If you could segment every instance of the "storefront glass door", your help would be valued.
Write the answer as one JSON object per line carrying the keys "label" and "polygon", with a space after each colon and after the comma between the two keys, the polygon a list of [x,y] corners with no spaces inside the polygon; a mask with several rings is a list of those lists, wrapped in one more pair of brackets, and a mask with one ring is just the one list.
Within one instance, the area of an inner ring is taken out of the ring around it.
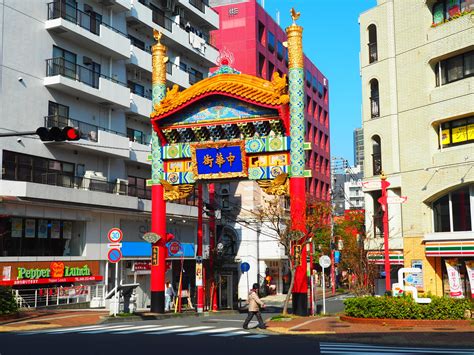
{"label": "storefront glass door", "polygon": [[232,309],[232,275],[220,275],[219,292],[219,308],[222,309]]}

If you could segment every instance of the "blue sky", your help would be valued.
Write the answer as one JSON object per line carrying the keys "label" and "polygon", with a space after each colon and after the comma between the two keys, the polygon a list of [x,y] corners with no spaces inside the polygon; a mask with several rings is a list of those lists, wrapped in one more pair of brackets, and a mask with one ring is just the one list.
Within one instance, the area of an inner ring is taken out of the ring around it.
{"label": "blue sky", "polygon": [[361,87],[359,71],[359,52],[360,48],[358,19],[359,14],[375,6],[377,0],[345,0],[341,1],[327,0],[265,0],[265,10],[276,19],[277,9],[280,13],[280,23],[283,29],[291,23],[289,10],[293,7],[302,14],[297,23],[304,27],[303,38],[304,52],[315,64],[322,73],[328,78],[330,87],[330,112],[331,156],[336,157],[343,157],[353,164],[353,129],[361,126]]}

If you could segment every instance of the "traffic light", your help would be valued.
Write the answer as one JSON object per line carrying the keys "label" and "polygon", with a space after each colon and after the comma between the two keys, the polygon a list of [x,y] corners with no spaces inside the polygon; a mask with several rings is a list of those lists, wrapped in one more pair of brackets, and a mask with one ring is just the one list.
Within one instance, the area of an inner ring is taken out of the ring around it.
{"label": "traffic light", "polygon": [[78,130],[72,127],[67,126],[63,128],[55,127],[49,128],[41,127],[36,130],[36,134],[40,137],[41,141],[76,141],[80,139],[80,134]]}

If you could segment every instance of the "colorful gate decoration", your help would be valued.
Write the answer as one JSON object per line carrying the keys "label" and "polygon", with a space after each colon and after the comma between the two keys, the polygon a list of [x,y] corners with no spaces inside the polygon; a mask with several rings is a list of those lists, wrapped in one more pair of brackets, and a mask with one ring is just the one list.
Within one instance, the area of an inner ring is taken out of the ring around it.
{"label": "colorful gate decoration", "polygon": [[[203,181],[231,179],[244,179],[257,181],[259,185],[267,194],[284,195],[291,189],[291,216],[294,229],[305,232],[305,177],[310,176],[310,171],[305,171],[305,149],[310,149],[310,143],[305,143],[302,30],[294,21],[300,16],[293,11],[293,25],[287,28],[289,60],[289,84],[285,75],[281,76],[275,71],[271,81],[240,73],[231,67],[230,58],[222,53],[218,60],[219,68],[213,75],[180,92],[177,85],[165,91],[166,75],[166,47],[160,43],[161,34],[154,32],[158,43],[152,48],[153,60],[153,111],[150,116],[154,132],[152,143],[152,179],[147,182],[152,188],[152,232],[162,235],[166,232],[166,201],[184,198],[192,191],[196,182]],[[165,239],[156,242],[160,260],[155,268],[152,264],[152,311],[162,312],[164,282],[164,268],[159,268],[165,255]],[[306,263],[302,263],[297,271],[294,296],[304,305],[306,301]],[[302,258],[306,259],[306,251],[303,247]]]}

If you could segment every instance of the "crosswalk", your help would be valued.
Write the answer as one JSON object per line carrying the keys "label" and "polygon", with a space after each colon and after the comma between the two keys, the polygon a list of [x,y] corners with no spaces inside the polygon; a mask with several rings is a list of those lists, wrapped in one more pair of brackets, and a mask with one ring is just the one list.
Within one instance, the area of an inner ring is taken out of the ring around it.
{"label": "crosswalk", "polygon": [[100,325],[76,327],[56,329],[47,329],[34,331],[20,332],[14,333],[19,336],[44,335],[75,334],[107,334],[116,335],[139,334],[143,334],[151,336],[169,335],[171,334],[184,337],[197,336],[229,337],[238,336],[250,339],[260,339],[270,336],[266,334],[258,334],[242,330],[242,328],[232,327],[201,326],[171,325],[166,326],[162,325],[141,325],[123,324],[121,325]]}
{"label": "crosswalk", "polygon": [[437,348],[404,347],[377,345],[350,343],[332,343],[320,342],[320,354],[376,354],[380,355],[397,354],[439,354],[462,355],[474,355],[474,349]]}

